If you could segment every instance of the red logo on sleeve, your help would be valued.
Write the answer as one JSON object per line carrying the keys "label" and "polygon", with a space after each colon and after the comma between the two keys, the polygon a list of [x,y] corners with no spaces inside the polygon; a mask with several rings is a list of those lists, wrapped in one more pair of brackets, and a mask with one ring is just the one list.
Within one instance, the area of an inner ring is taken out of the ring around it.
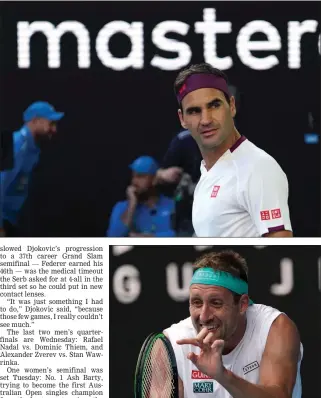
{"label": "red logo on sleeve", "polygon": [[270,214],[269,210],[265,210],[260,212],[261,216],[261,220],[270,220]]}
{"label": "red logo on sleeve", "polygon": [[214,199],[217,195],[220,188],[220,186],[214,186],[213,191],[212,189],[211,197],[214,197]]}
{"label": "red logo on sleeve", "polygon": [[271,209],[272,219],[282,218],[281,217],[281,213],[280,209],[273,209],[272,211]]}

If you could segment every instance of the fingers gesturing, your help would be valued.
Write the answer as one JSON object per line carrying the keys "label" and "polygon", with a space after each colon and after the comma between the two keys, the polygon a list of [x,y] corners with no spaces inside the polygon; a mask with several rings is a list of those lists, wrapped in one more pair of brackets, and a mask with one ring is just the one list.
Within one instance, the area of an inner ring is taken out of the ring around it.
{"label": "fingers gesturing", "polygon": [[196,337],[197,338],[189,338],[177,340],[177,344],[181,345],[188,344],[189,344],[200,347],[202,349],[210,349],[212,345],[215,341],[215,334],[208,329],[207,328],[203,328]]}

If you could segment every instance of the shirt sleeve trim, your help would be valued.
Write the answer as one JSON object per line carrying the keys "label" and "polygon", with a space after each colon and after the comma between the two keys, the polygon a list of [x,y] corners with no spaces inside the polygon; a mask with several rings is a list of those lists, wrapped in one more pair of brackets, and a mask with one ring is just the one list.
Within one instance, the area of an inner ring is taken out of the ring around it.
{"label": "shirt sleeve trim", "polygon": [[270,233],[274,232],[281,231],[285,230],[285,226],[283,225],[279,225],[281,226],[272,227],[268,228],[268,232]]}

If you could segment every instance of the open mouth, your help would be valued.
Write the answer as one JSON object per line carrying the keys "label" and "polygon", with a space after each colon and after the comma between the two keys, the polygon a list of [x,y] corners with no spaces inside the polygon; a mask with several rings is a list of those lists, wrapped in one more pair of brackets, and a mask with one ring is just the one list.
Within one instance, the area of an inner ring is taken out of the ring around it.
{"label": "open mouth", "polygon": [[219,325],[212,325],[208,326],[204,325],[201,325],[201,329],[206,328],[210,331],[212,332],[216,331],[219,327]]}

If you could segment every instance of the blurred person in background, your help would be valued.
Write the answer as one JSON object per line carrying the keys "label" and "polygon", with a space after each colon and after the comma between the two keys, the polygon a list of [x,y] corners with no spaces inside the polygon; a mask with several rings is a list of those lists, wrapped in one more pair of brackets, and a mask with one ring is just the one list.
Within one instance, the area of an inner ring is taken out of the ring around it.
{"label": "blurred person in background", "polygon": [[127,188],[126,192],[127,200],[116,203],[112,210],[109,226],[106,235],[110,237],[124,237],[128,236],[133,237],[172,237],[176,235],[172,227],[172,220],[174,209],[174,200],[160,194],[156,185],[156,174],[159,167],[157,163],[152,157],[146,156],[142,156],[138,158],[129,166],[132,171],[132,176],[131,183]]}
{"label": "blurred person in background", "polygon": [[194,230],[198,237],[292,237],[292,231],[288,203],[288,184],[287,177],[275,159],[256,146],[239,133],[234,122],[236,111],[235,98],[229,91],[227,77],[223,72],[205,63],[189,66],[179,73],[174,83],[175,91],[179,106],[178,113],[182,127],[190,131],[198,146],[202,155],[201,170],[201,176],[194,193],[192,216]]}
{"label": "blurred person in background", "polygon": [[193,236],[194,231],[192,223],[192,207],[194,190],[200,176],[200,170],[201,154],[195,141],[188,130],[183,130],[176,135],[172,140],[162,162],[161,167],[157,173],[157,183],[162,185],[164,189],[169,191],[174,197],[175,205],[174,227],[178,236]]}
{"label": "blurred person in background", "polygon": [[31,177],[32,171],[38,162],[41,150],[39,145],[43,139],[50,139],[52,135],[56,133],[57,129],[56,124],[64,115],[64,113],[56,111],[53,106],[46,102],[38,101],[30,105],[23,114],[23,118],[24,124],[21,129],[13,133],[13,149],[14,165],[12,169],[0,173],[0,235],[10,237],[19,236],[18,222],[21,209],[27,198],[29,181]]}

